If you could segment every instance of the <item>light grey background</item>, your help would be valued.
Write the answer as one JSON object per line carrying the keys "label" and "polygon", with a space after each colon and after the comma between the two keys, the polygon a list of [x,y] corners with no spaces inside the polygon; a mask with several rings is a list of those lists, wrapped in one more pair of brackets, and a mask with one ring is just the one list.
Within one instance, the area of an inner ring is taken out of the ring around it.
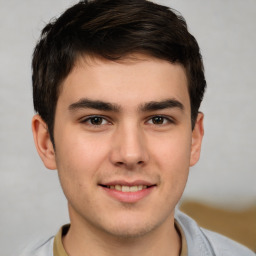
{"label": "light grey background", "polygon": [[[192,168],[184,197],[197,199],[206,202],[236,209],[244,208],[256,203],[256,174],[255,170],[256,162],[255,150],[256,146],[256,85],[255,67],[256,53],[256,0],[217,0],[213,1],[199,0],[163,0],[158,2],[172,7],[178,10],[185,16],[190,30],[198,40],[204,59],[208,87],[204,102],[201,109],[205,114],[205,135],[200,163]],[[54,16],[58,15],[67,7],[77,1],[59,0],[26,0],[20,1],[14,0],[0,1],[0,118],[0,228],[0,241],[1,255],[16,255],[20,248],[34,236],[55,234],[60,226],[68,221],[65,199],[60,188],[56,172],[46,170],[38,157],[34,147],[30,125],[33,114],[31,90],[31,75],[30,66],[32,50],[44,25]]]}

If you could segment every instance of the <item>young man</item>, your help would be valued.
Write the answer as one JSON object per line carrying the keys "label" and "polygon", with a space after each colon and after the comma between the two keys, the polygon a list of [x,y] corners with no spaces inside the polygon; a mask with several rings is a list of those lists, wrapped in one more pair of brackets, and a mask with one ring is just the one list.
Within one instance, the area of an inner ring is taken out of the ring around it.
{"label": "young man", "polygon": [[50,169],[57,169],[62,187],[68,202],[70,225],[63,226],[56,236],[34,245],[32,249],[23,255],[85,256],[104,255],[157,255],[161,256],[194,255],[255,255],[249,250],[226,238],[198,227],[195,222],[175,209],[184,189],[190,167],[198,162],[203,134],[203,115],[199,110],[206,84],[204,76],[203,65],[197,42],[187,29],[184,19],[168,8],[143,0],[96,0],[80,2],[69,9],[56,20],[45,27],[33,54],[33,88],[34,106],[37,113],[33,118],[32,125],[35,143],[39,154],[46,167]]}

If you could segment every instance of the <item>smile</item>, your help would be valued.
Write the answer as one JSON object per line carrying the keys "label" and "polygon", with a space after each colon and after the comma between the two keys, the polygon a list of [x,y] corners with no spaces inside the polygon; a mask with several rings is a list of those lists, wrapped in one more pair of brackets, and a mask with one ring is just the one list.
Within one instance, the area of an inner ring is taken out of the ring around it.
{"label": "smile", "polygon": [[119,191],[126,192],[135,192],[140,191],[147,188],[149,186],[143,185],[134,186],[118,185],[113,185],[109,186],[106,186],[107,188]]}
{"label": "smile", "polygon": [[154,191],[157,186],[156,184],[151,184],[147,182],[142,181],[142,182],[138,181],[134,182],[131,183],[122,181],[122,182],[115,181],[107,184],[99,184],[101,188],[102,187],[106,194],[112,198],[121,202],[130,203],[134,203],[139,201],[148,196]]}

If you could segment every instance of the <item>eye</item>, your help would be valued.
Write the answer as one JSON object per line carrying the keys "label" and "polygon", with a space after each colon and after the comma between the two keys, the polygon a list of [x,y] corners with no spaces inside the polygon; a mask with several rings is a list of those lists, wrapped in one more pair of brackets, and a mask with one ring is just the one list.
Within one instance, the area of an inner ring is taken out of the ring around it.
{"label": "eye", "polygon": [[173,121],[169,118],[162,116],[156,116],[152,117],[151,120],[150,118],[148,122],[149,124],[160,125],[164,125],[169,123],[173,123]]}
{"label": "eye", "polygon": [[96,126],[105,125],[109,123],[106,119],[100,116],[91,116],[87,118],[83,120],[82,119],[82,123],[86,123],[90,125]]}

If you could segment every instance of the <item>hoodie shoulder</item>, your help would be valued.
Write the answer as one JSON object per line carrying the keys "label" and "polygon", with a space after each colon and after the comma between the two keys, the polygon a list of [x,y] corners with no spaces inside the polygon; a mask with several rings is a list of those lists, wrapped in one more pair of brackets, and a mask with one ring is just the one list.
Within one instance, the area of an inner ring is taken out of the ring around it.
{"label": "hoodie shoulder", "polygon": [[201,228],[202,231],[206,237],[216,254],[216,255],[225,256],[255,256],[256,254],[253,252],[248,248],[224,236],[214,232]]}
{"label": "hoodie shoulder", "polygon": [[31,242],[30,245],[25,248],[25,250],[18,256],[53,256],[53,247],[54,237],[51,237],[47,239],[42,239],[35,241]]}

